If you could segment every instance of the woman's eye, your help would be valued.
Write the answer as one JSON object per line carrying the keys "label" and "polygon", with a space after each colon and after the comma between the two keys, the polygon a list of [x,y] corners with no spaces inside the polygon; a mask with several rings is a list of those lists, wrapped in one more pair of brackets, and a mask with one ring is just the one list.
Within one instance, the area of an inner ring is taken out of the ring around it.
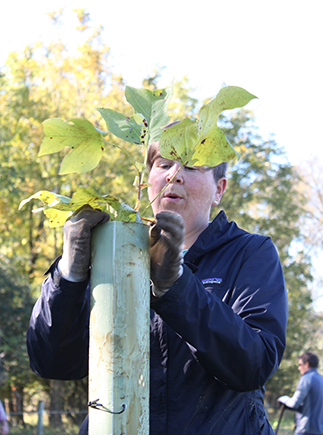
{"label": "woman's eye", "polygon": [[196,167],[184,166],[185,169],[189,171],[195,171],[198,169]]}

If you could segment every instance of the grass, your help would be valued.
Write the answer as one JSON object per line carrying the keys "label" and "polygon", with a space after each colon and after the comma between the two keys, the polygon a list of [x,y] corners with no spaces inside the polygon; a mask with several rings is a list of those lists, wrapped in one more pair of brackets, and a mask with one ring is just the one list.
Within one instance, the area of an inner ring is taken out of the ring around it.
{"label": "grass", "polygon": [[[60,426],[50,424],[48,416],[44,412],[43,427],[42,435],[78,435],[81,424],[77,425],[73,424],[71,420],[66,418],[66,416],[62,416],[62,425]],[[33,414],[25,414],[24,417],[25,425],[14,425],[14,422],[9,421],[9,431],[10,435],[38,435],[37,428],[37,415]]]}
{"label": "grass", "polygon": [[[62,416],[62,421],[63,425],[58,427],[59,426],[50,425],[49,421],[48,414],[44,413],[43,428],[43,435],[78,435],[80,426],[72,423],[72,421],[65,416]],[[37,430],[37,421],[38,417],[36,413],[32,414],[25,414],[25,426],[20,425],[14,426],[10,424],[10,435],[38,435]],[[294,435],[294,411],[285,410],[280,425],[278,435]],[[269,421],[275,432],[280,414],[280,410],[269,410],[268,415]]]}
{"label": "grass", "polygon": [[[80,428],[75,426],[73,427],[68,427],[65,425],[61,427],[56,427],[45,426],[44,424],[43,431],[43,435],[78,435],[79,431]],[[26,424],[25,427],[21,426],[12,427],[11,426],[9,431],[10,435],[37,435],[37,426]]]}

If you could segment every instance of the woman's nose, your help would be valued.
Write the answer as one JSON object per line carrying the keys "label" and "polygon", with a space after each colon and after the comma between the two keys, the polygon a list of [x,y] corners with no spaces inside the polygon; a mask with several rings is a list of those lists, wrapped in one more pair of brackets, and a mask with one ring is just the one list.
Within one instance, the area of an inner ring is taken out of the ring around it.
{"label": "woman's nose", "polygon": [[179,169],[181,168],[181,164],[179,162],[175,162],[170,168],[168,172],[167,171],[166,179],[167,183],[170,182],[179,184],[183,183],[183,169]]}

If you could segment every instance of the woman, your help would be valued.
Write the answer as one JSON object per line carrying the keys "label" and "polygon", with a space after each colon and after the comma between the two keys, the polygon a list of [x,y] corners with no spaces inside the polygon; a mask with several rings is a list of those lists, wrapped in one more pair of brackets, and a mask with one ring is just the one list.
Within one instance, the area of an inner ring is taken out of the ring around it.
{"label": "woman", "polygon": [[[287,298],[283,274],[277,252],[270,238],[250,234],[228,221],[222,210],[210,224],[209,219],[211,208],[218,205],[226,188],[225,163],[214,168],[200,167],[180,167],[178,162],[162,158],[156,143],[149,146],[148,165],[150,186],[148,192],[157,221],[151,232],[151,275],[152,285],[150,351],[150,435],[166,434],[241,435],[274,434],[267,420],[263,403],[264,385],[278,367],[285,348],[287,318]],[[108,215],[86,206],[75,213],[65,225],[63,256],[54,262],[43,285],[41,295],[34,308],[27,336],[31,367],[40,376],[59,379],[77,379],[87,375],[88,359],[88,302],[91,228],[109,219]],[[87,422],[81,428],[80,434],[87,434]]]}

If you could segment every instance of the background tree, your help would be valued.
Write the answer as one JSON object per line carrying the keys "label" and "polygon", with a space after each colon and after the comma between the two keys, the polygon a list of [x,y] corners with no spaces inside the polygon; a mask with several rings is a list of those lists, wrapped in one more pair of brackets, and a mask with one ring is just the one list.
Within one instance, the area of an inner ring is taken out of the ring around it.
{"label": "background tree", "polygon": [[[109,65],[109,49],[101,40],[101,28],[93,29],[89,26],[88,14],[82,10],[76,10],[79,22],[78,30],[85,38],[76,55],[71,55],[60,40],[47,45],[37,43],[28,45],[22,53],[12,52],[1,70],[0,81],[0,144],[1,148],[0,159],[0,252],[1,270],[9,284],[2,288],[7,302],[15,294],[10,292],[10,287],[24,288],[22,295],[29,291],[29,299],[19,307],[12,305],[11,317],[1,315],[7,306],[3,298],[0,307],[1,328],[3,336],[2,345],[6,348],[3,364],[6,380],[2,388],[2,397],[13,403],[13,398],[18,391],[22,402],[25,395],[38,389],[47,395],[46,408],[86,409],[87,380],[64,383],[64,389],[61,382],[40,379],[30,371],[25,345],[25,336],[33,303],[38,296],[44,273],[54,258],[61,253],[62,241],[62,230],[50,229],[43,213],[32,213],[40,204],[30,203],[28,211],[17,212],[21,200],[41,189],[51,190],[70,197],[78,185],[94,187],[102,194],[112,193],[131,205],[136,203],[136,190],[131,188],[136,174],[124,154],[118,147],[108,146],[99,166],[89,174],[58,176],[59,164],[65,154],[37,157],[43,135],[42,122],[51,117],[59,117],[65,120],[84,116],[104,131],[105,126],[95,108],[105,106],[124,113],[130,110],[124,99],[124,85],[122,77],[114,75]],[[184,117],[186,101],[190,101],[192,108],[196,101],[188,96],[188,83],[186,79],[174,85],[174,96],[181,111],[180,115]],[[138,162],[142,159],[142,148],[108,137],[118,145],[125,146]],[[10,334],[11,340],[7,341],[7,319],[13,319],[18,315],[20,328],[16,327]],[[8,348],[17,349],[14,336],[25,351],[20,354],[21,362],[16,353],[10,354]],[[59,25],[63,15],[52,14],[53,22]],[[56,415],[50,419],[57,425],[61,423],[61,417]],[[157,75],[147,79],[153,88]],[[19,310],[24,310],[23,317]],[[19,367],[19,373],[14,369]]]}
{"label": "background tree", "polygon": [[[317,264],[319,265],[323,255],[323,169],[322,165],[317,158],[311,158],[310,160],[304,161],[302,163],[298,168],[301,178],[301,182],[299,188],[307,199],[305,207],[306,213],[305,217],[302,222],[302,232],[304,236],[304,244],[306,248],[305,253],[315,259]],[[315,276],[315,281],[313,282],[312,291],[314,302],[322,297],[323,277],[321,269],[317,266]]]}
{"label": "background tree", "polygon": [[[33,375],[30,369],[26,351],[25,336],[33,303],[39,292],[43,274],[52,260],[60,252],[61,242],[61,233],[49,229],[42,213],[35,214],[31,212],[35,205],[31,204],[27,213],[17,212],[21,199],[42,188],[70,194],[78,181],[71,177],[58,177],[58,158],[36,159],[43,134],[41,124],[48,117],[61,116],[65,119],[84,115],[88,111],[88,118],[94,117],[94,105],[104,105],[107,98],[107,82],[113,96],[117,95],[121,80],[111,74],[107,65],[108,50],[100,41],[100,29],[94,30],[88,29],[89,36],[74,57],[70,57],[63,44],[59,41],[47,47],[39,43],[27,46],[23,53],[11,53],[1,72],[0,81],[1,86],[0,99],[0,143],[1,147],[0,162],[0,181],[1,185],[0,208],[0,254],[2,279],[1,286],[1,324],[4,371],[6,377],[2,387],[2,397],[7,397],[13,410],[20,410],[18,400],[22,403],[24,396],[30,387],[29,381],[38,382],[38,388],[50,393],[56,389],[54,383],[49,383]],[[86,396],[83,396],[82,408],[86,408]],[[81,406],[77,402],[78,396],[74,394],[74,405]],[[62,395],[71,401],[71,394],[66,396],[62,390]],[[17,295],[20,291],[22,299],[17,300]],[[23,297],[28,290],[29,299]],[[78,11],[82,21],[83,12]],[[84,181],[91,180],[88,175]],[[51,394],[53,400],[57,395]]]}
{"label": "background tree", "polygon": [[[14,270],[7,263],[5,270],[0,266],[0,305],[1,309],[0,322],[0,338],[1,354],[0,377],[1,397],[7,397],[9,400],[10,411],[22,412],[26,392],[33,383],[34,377],[29,367],[29,361],[26,348],[26,325],[30,316],[30,311],[34,301],[30,293],[30,288],[24,283],[23,279],[15,276]],[[16,416],[17,420],[23,423],[23,416]],[[2,256],[1,266],[5,264],[5,260]]]}

